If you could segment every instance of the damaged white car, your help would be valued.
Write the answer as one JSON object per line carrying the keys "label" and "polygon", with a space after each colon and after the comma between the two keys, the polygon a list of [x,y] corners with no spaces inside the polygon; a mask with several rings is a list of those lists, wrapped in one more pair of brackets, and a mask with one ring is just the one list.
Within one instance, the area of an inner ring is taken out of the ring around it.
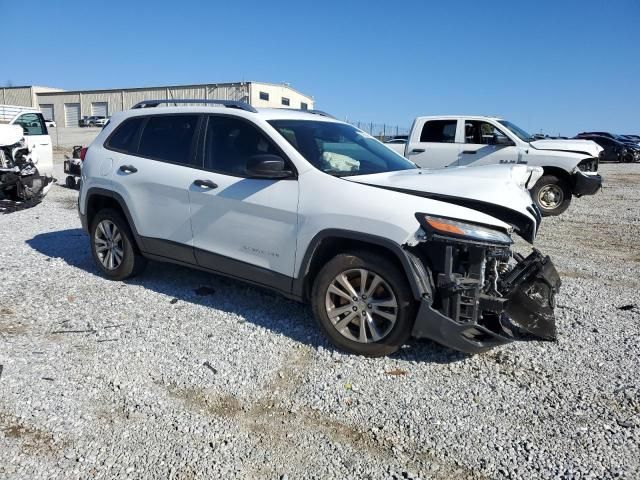
{"label": "damaged white car", "polygon": [[45,173],[39,169],[39,158],[25,140],[23,129],[20,125],[10,125],[0,124],[0,199],[32,204],[38,203],[50,188],[53,180],[52,176]]}
{"label": "damaged white car", "polygon": [[456,167],[472,167],[495,164],[519,164],[542,167],[544,173],[538,182],[530,187],[531,196],[543,215],[559,215],[568,208],[573,196],[593,195],[601,188],[602,179],[597,172],[602,148],[594,142],[587,140],[536,140],[516,125],[500,118],[483,116],[427,116],[416,118],[412,125],[407,143],[401,146],[387,145],[422,167],[432,169]]}
{"label": "damaged white car", "polygon": [[[512,234],[533,242],[542,219],[527,190],[543,175],[540,168],[494,165],[473,169],[423,170],[358,129],[318,112],[254,108],[242,102],[209,100],[154,100],[140,103],[130,111],[116,113],[87,150],[82,170],[79,211],[84,229],[88,232],[95,264],[108,279],[121,280],[140,272],[148,259],[189,266],[270,288],[298,301],[310,302],[319,324],[334,344],[348,351],[371,356],[391,354],[412,337],[426,337],[464,352],[477,352],[518,339],[555,340],[554,299],[561,281],[550,259],[534,250],[526,258],[511,252]],[[187,105],[162,107],[166,103]]]}

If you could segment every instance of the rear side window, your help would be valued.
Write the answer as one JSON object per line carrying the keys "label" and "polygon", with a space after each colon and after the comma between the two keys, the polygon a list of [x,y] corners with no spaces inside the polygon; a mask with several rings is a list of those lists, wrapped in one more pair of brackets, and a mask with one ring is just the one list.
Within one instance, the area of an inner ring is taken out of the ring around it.
{"label": "rear side window", "polygon": [[136,154],[137,147],[134,143],[137,137],[137,134],[146,117],[134,117],[126,120],[116,128],[115,132],[111,135],[107,143],[106,148],[132,154]]}
{"label": "rear side window", "polygon": [[427,121],[423,127],[420,138],[420,142],[447,143],[455,143],[457,120],[433,120],[431,121]]}
{"label": "rear side window", "polygon": [[189,165],[197,165],[194,153],[193,145],[196,134],[199,116],[195,115],[160,115],[149,117],[142,133],[138,150],[138,155],[168,162]]}

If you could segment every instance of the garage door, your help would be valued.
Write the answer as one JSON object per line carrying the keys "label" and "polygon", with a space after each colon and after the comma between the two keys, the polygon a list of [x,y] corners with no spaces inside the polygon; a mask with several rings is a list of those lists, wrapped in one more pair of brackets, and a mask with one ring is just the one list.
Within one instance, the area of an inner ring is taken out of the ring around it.
{"label": "garage door", "polygon": [[92,102],[91,107],[91,115],[94,116],[98,116],[107,117],[108,115],[107,116],[108,111],[107,102]]}
{"label": "garage door", "polygon": [[43,115],[45,120],[49,121],[53,121],[54,119],[54,108],[53,104],[40,104],[40,109]]}
{"label": "garage door", "polygon": [[80,111],[80,103],[71,103],[69,104],[64,104],[65,112],[65,127],[79,127]]}

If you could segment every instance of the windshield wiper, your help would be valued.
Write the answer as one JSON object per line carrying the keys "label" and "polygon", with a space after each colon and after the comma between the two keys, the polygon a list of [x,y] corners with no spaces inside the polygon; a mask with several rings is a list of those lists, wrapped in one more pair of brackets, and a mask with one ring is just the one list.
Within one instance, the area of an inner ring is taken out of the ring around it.
{"label": "windshield wiper", "polygon": [[324,173],[337,177],[351,176],[356,175],[359,173],[357,172],[348,172],[336,170],[324,170]]}

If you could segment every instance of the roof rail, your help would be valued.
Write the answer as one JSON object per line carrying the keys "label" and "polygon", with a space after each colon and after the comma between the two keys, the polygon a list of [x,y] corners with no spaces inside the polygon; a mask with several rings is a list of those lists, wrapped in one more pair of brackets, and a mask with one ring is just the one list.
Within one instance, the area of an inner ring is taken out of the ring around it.
{"label": "roof rail", "polygon": [[209,99],[164,99],[162,100],[145,100],[136,104],[131,108],[134,109],[156,107],[162,104],[209,104],[223,106],[227,108],[233,108],[255,113],[258,111],[246,102],[240,101]]}
{"label": "roof rail", "polygon": [[327,113],[319,110],[300,109],[292,108],[285,108],[282,110],[295,111],[313,114],[330,118],[334,119],[336,118],[332,115]]}
{"label": "roof rail", "polygon": [[306,111],[310,113],[326,117],[334,119],[336,118],[332,115],[323,111],[317,110],[300,110],[302,111]]}

